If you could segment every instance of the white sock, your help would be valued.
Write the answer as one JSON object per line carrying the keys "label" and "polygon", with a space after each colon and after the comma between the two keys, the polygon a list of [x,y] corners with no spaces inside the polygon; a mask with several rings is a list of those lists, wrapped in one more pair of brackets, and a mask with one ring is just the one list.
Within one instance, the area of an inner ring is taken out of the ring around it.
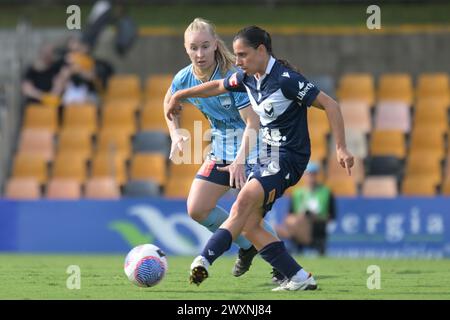
{"label": "white sock", "polygon": [[297,272],[292,278],[292,280],[299,281],[304,281],[308,279],[309,275],[308,271],[307,273],[303,268]]}

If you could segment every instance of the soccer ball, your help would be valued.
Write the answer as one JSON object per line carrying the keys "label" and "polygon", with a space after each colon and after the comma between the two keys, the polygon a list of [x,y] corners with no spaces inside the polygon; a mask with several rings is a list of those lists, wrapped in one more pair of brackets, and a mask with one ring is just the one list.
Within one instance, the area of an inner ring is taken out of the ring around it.
{"label": "soccer ball", "polygon": [[152,287],[159,283],[164,277],[168,269],[168,265],[165,253],[161,249],[154,245],[150,244],[143,244],[145,245],[140,245],[132,249],[125,258],[124,269],[126,275],[131,282],[140,287]]}

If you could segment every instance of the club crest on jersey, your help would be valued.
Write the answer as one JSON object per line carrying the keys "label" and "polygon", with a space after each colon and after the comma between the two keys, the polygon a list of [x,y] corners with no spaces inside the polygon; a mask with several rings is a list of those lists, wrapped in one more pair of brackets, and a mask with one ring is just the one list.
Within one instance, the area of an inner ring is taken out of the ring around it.
{"label": "club crest on jersey", "polygon": [[219,101],[222,107],[228,110],[231,107],[232,103],[231,99],[229,94],[224,94],[226,95],[222,95],[218,96]]}
{"label": "club crest on jersey", "polygon": [[232,87],[238,87],[237,73],[234,73],[229,79],[229,85]]}
{"label": "club crest on jersey", "polygon": [[266,116],[270,118],[274,117],[274,109],[272,104],[270,103],[266,103],[263,105],[264,111]]}

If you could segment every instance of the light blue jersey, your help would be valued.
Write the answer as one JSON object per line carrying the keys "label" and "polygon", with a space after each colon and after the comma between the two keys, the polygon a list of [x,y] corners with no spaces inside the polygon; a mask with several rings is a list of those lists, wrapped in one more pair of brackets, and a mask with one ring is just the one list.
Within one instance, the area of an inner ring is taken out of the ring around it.
{"label": "light blue jersey", "polygon": [[[211,150],[211,155],[220,160],[224,160],[230,162],[234,160],[240,147],[242,136],[246,126],[240,115],[239,110],[250,106],[250,102],[247,94],[239,92],[228,92],[218,96],[203,98],[188,98],[186,101],[197,107],[205,116],[209,121],[211,128],[211,137],[212,141]],[[174,78],[171,87],[171,92],[173,95],[176,91],[193,87],[202,83],[202,81],[198,80],[193,73],[192,63],[178,72]],[[210,79],[211,80],[220,80],[236,72],[237,70],[229,71],[223,75],[217,65]],[[256,161],[256,147],[249,157],[247,161],[252,162]]]}

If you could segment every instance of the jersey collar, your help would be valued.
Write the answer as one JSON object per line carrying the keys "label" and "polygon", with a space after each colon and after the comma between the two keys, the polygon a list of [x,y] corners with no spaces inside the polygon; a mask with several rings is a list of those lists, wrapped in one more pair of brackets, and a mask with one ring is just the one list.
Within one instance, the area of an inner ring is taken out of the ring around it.
{"label": "jersey collar", "polygon": [[[209,81],[213,80],[217,73],[218,73],[219,69],[219,63],[216,63],[216,66],[208,81]],[[199,79],[195,76],[194,69],[193,64],[191,64],[191,70],[192,74],[194,77],[194,78],[198,80],[199,82],[204,83],[203,81]]]}
{"label": "jersey collar", "polygon": [[262,81],[271,71],[276,61],[276,59],[272,56],[270,56],[265,72],[265,74],[259,79],[255,78],[257,77],[255,75],[254,77],[257,82],[262,82]]}
{"label": "jersey collar", "polygon": [[266,69],[265,74],[269,74],[271,71],[276,61],[276,59],[272,56],[271,55]]}

